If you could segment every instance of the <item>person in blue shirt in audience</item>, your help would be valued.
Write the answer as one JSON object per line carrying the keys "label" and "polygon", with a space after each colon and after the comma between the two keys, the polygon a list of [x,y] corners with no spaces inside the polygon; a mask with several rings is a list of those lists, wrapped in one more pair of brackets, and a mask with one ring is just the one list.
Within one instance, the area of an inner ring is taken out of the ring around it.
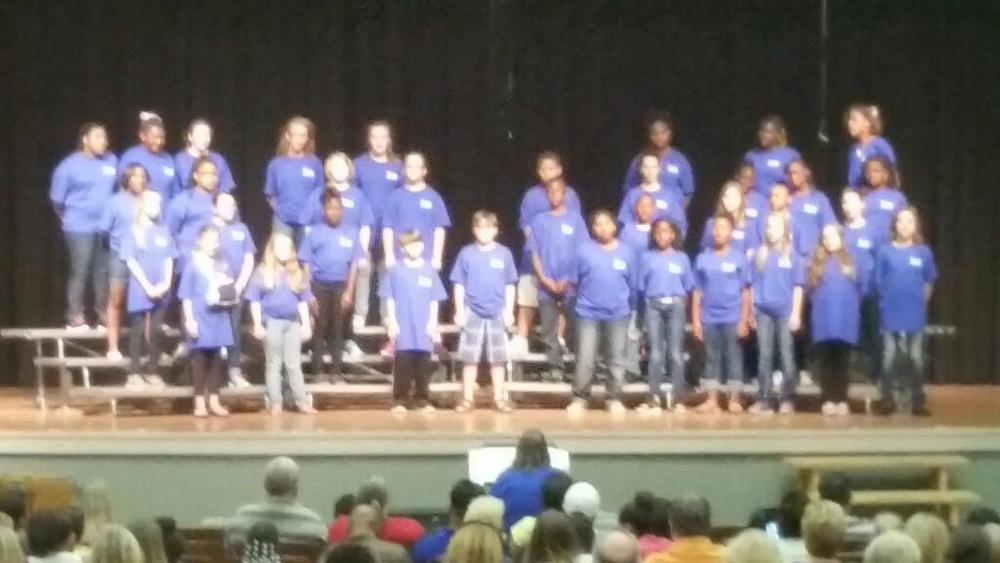
{"label": "person in blue shirt in audience", "polygon": [[119,176],[129,166],[135,164],[143,165],[149,176],[149,188],[159,192],[162,196],[165,208],[181,189],[173,157],[165,149],[165,141],[166,137],[164,124],[161,118],[156,113],[142,111],[139,116],[140,122],[138,135],[140,143],[126,150],[118,160],[118,172]]}
{"label": "person in blue shirt in audience", "polygon": [[[518,217],[518,225],[524,236],[517,293],[518,318],[517,333],[511,340],[510,349],[513,355],[523,354],[529,351],[528,343],[536,312],[539,308],[539,283],[534,271],[528,242],[531,231],[531,224],[535,217],[551,210],[545,186],[551,181],[564,178],[564,171],[561,157],[558,153],[546,150],[539,153],[536,159],[536,172],[539,182],[526,190],[521,200]],[[572,212],[580,214],[582,209],[579,198],[573,187],[567,185],[565,189],[565,206]]]}
{"label": "person in blue shirt in audience", "polygon": [[839,224],[828,197],[814,186],[811,171],[804,161],[798,159],[789,164],[787,172],[790,185],[792,189],[792,198],[790,210],[796,229],[797,246],[799,253],[808,260],[818,243],[822,229],[826,226]]}
{"label": "person in blue shirt in audience", "polygon": [[758,248],[750,261],[753,282],[752,292],[758,348],[758,392],[756,401],[749,410],[757,414],[771,413],[775,401],[772,378],[775,344],[779,353],[782,371],[781,389],[777,399],[780,403],[779,412],[783,414],[793,414],[796,378],[792,333],[798,332],[801,325],[802,308],[805,277],[804,259],[793,249],[788,222],[778,214],[768,216],[765,228],[765,243]]}
{"label": "person in blue shirt in audience", "polygon": [[[356,184],[365,196],[371,208],[373,216],[371,251],[371,261],[363,261],[359,264],[357,280],[355,316],[352,321],[355,331],[367,324],[368,314],[370,305],[373,271],[377,272],[377,280],[384,279],[386,273],[381,238],[382,223],[385,207],[392,192],[403,183],[403,171],[402,162],[393,150],[391,126],[386,120],[374,120],[367,125],[367,151],[355,157],[354,162]],[[384,302],[379,309],[384,316]],[[359,311],[363,318],[358,318]]]}
{"label": "person in blue shirt in audience", "polygon": [[719,413],[719,387],[729,385],[728,411],[735,414],[744,411],[739,399],[739,392],[743,377],[743,362],[740,341],[749,335],[752,304],[750,267],[745,254],[732,247],[733,219],[729,213],[715,215],[712,225],[713,247],[701,252],[696,259],[694,268],[695,288],[692,294],[692,327],[694,338],[705,345],[706,363],[702,382],[708,394],[707,400],[695,409],[701,413]]}
{"label": "person in blue shirt in audience", "polygon": [[625,374],[625,355],[630,317],[634,307],[634,290],[636,271],[636,258],[634,249],[617,240],[615,217],[609,210],[598,210],[591,216],[591,229],[593,240],[585,242],[577,249],[568,279],[575,295],[575,330],[577,335],[576,368],[573,385],[573,400],[566,410],[571,414],[580,414],[588,407],[598,351],[603,349],[610,374],[606,383],[607,409],[613,414],[621,414],[626,410],[621,398]]}
{"label": "person in blue shirt in audience", "polygon": [[[386,299],[388,335],[395,343],[393,378],[393,397],[394,405],[391,410],[395,414],[405,414],[412,396],[415,407],[424,412],[435,412],[429,396],[430,358],[435,343],[441,343],[438,319],[440,301],[446,300],[447,296],[437,269],[426,261],[423,238],[419,230],[405,231],[399,235],[399,242],[402,252],[401,260],[389,268],[387,282],[379,287],[380,295]],[[394,241],[386,241],[388,249],[394,245]]]}
{"label": "person in blue shirt in audience", "polygon": [[[877,236],[865,217],[865,203],[860,191],[848,187],[843,190],[841,197],[841,207],[844,219],[843,226],[844,244],[856,264],[863,260],[873,266],[878,249],[885,241]],[[879,330],[877,293],[870,288],[866,288],[861,307],[861,321],[858,348],[863,356],[864,369],[874,382],[880,381],[882,344]],[[870,282],[873,276],[868,276]]]}
{"label": "person in blue shirt in audience", "polygon": [[723,186],[716,207],[714,216],[707,219],[703,229],[699,247],[702,251],[714,248],[716,244],[714,225],[718,216],[725,215],[730,218],[730,224],[732,228],[728,245],[745,256],[750,256],[759,245],[759,235],[757,222],[748,219],[746,213],[746,200],[739,184],[734,181],[728,181]]}
{"label": "person in blue shirt in audience", "polygon": [[770,189],[776,182],[787,182],[786,173],[788,166],[792,161],[801,159],[799,152],[788,146],[788,137],[784,121],[780,116],[772,115],[762,119],[758,131],[759,147],[745,153],[744,160],[752,165],[755,171],[756,185],[755,189],[765,197],[769,195]]}
{"label": "person in blue shirt in audience", "polygon": [[[105,207],[101,221],[101,231],[107,234],[109,250],[107,267],[109,274],[109,294],[106,314],[108,350],[106,357],[113,360],[122,360],[119,341],[122,307],[125,301],[129,278],[129,271],[125,261],[121,259],[120,253],[123,241],[136,221],[140,201],[147,188],[148,176],[144,168],[139,165],[132,165],[126,169],[121,179],[118,192],[112,196],[110,203]],[[159,211],[156,218],[159,219]]]}
{"label": "person in blue shirt in audience", "polygon": [[652,112],[646,119],[644,128],[647,145],[643,152],[631,161],[627,170],[622,191],[626,194],[643,180],[640,170],[642,156],[649,153],[656,157],[659,165],[657,180],[661,187],[670,195],[671,199],[686,207],[695,190],[692,168],[684,154],[672,146],[674,134],[674,125],[670,115],[662,112]]}
{"label": "person in blue shirt in audience", "polygon": [[810,332],[815,352],[822,405],[821,411],[824,415],[841,416],[848,415],[849,353],[858,341],[861,302],[868,290],[871,273],[871,263],[866,254],[852,254],[845,246],[842,230],[838,226],[828,225],[822,231],[822,240],[810,263],[807,282],[812,303],[810,319],[811,328]]}
{"label": "person in blue shirt in audience", "polygon": [[324,174],[322,164],[315,154],[315,127],[312,121],[302,116],[296,116],[288,120],[284,126],[280,135],[275,156],[269,163],[266,171],[264,192],[273,212],[272,231],[293,235],[294,240],[300,240],[303,230],[301,218],[309,194],[315,190],[324,186]]}
{"label": "person in blue shirt in audience", "polygon": [[490,490],[490,495],[502,500],[505,507],[503,521],[505,529],[509,530],[511,526],[525,517],[539,515],[543,509],[541,487],[547,479],[559,471],[552,467],[546,438],[540,430],[532,429],[524,432],[519,439],[511,466],[500,474]]}
{"label": "person in blue shirt in audience", "polygon": [[[925,331],[927,324],[927,306],[938,274],[932,251],[923,241],[918,214],[915,208],[907,207],[898,212],[893,226],[892,241],[881,247],[877,255],[874,276],[880,307],[879,315],[883,341],[883,357],[880,414],[890,414],[896,410],[908,410],[918,416],[929,416],[923,384]],[[911,366],[903,366],[904,360],[909,362]]]}
{"label": "person in blue shirt in audience", "polygon": [[262,260],[246,292],[246,300],[250,302],[254,336],[265,343],[265,375],[268,410],[271,415],[279,414],[283,411],[282,372],[283,367],[297,411],[306,414],[316,413],[306,392],[301,365],[302,342],[311,337],[311,322],[308,303],[311,299],[308,270],[299,264],[291,237],[283,233],[274,233],[268,242]]}
{"label": "person in blue shirt in audience", "polygon": [[[326,191],[324,195],[324,223],[308,226],[300,248],[299,259],[305,264],[312,278],[312,292],[315,303],[316,325],[312,343],[312,368],[314,378],[321,381],[342,381],[342,359],[347,317],[350,313],[353,302],[358,263],[367,257],[367,252],[363,246],[356,227],[343,222],[344,210],[342,197],[337,191]],[[325,353],[331,354],[330,375],[325,375],[323,357]]]}
{"label": "person in blue shirt in audience", "polygon": [[462,362],[463,397],[456,409],[459,413],[474,409],[474,396],[476,379],[481,361],[489,365],[493,389],[494,405],[499,412],[511,412],[512,408],[505,389],[506,366],[510,360],[506,330],[514,326],[514,308],[517,272],[510,249],[495,241],[499,226],[497,215],[491,211],[479,210],[473,214],[472,224],[475,241],[461,250],[453,267],[450,278],[453,284],[454,298],[454,322],[462,329],[457,356]]}
{"label": "person in blue shirt in audience", "polygon": [[66,289],[66,329],[87,329],[84,307],[87,278],[91,278],[95,312],[99,322],[103,323],[107,308],[107,262],[100,225],[104,210],[111,200],[117,177],[117,157],[109,152],[107,131],[101,123],[87,122],[79,129],[77,150],[62,160],[53,173],[49,195],[49,199],[60,222],[69,257],[69,271]]}
{"label": "person in blue shirt in audience", "polygon": [[879,156],[896,165],[896,155],[890,143],[882,136],[883,126],[882,111],[878,106],[871,104],[851,104],[845,113],[844,122],[850,138],[855,142],[848,152],[847,179],[848,186],[857,188],[863,186],[864,176],[864,165],[871,157]]}
{"label": "person in blue shirt in audience", "polygon": [[693,276],[689,258],[680,248],[682,238],[678,227],[665,219],[657,219],[652,226],[652,244],[649,249],[640,251],[638,255],[638,271],[635,290],[645,302],[645,322],[649,348],[649,398],[639,407],[656,411],[662,408],[661,387],[668,366],[672,384],[673,405],[676,412],[684,412],[687,392],[683,348],[685,332],[687,299],[693,288]]}
{"label": "person in blue shirt in audience", "polygon": [[549,368],[548,379],[555,381],[563,381],[565,366],[563,355],[563,345],[560,341],[558,331],[560,315],[564,316],[568,334],[572,333],[574,296],[568,280],[576,250],[588,239],[586,225],[580,213],[569,209],[566,202],[567,186],[562,177],[555,177],[546,182],[546,193],[550,206],[550,211],[536,215],[531,222],[527,244],[535,277],[538,281],[538,307],[541,320],[541,333]]}
{"label": "person in blue shirt in audience", "polygon": [[224,156],[217,152],[211,150],[213,135],[213,129],[211,125],[206,119],[199,118],[192,121],[187,128],[185,139],[186,143],[186,148],[174,155],[175,171],[179,189],[187,189],[193,186],[192,170],[195,163],[199,158],[206,157],[212,160],[216,165],[219,177],[219,184],[218,188],[221,193],[230,193],[236,189],[236,184],[228,163]]}
{"label": "person in blue shirt in audience", "polygon": [[866,189],[864,193],[865,211],[866,222],[870,225],[876,240],[876,246],[880,247],[889,241],[895,218],[897,213],[909,205],[905,196],[899,188],[898,178],[894,164],[884,157],[876,155],[869,158],[864,165],[864,181]]}
{"label": "person in blue shirt in audience", "polygon": [[448,514],[448,524],[430,532],[413,545],[411,552],[413,563],[438,563],[444,557],[450,541],[458,529],[462,527],[466,511],[470,503],[476,498],[486,494],[485,488],[467,479],[461,479],[453,485],[450,494],[450,500]]}
{"label": "person in blue shirt in audience", "polygon": [[[163,319],[173,279],[173,260],[176,254],[174,243],[168,231],[160,222],[162,206],[162,196],[157,192],[151,190],[141,193],[134,221],[121,236],[119,256],[129,272],[127,308],[130,328],[129,337],[130,365],[125,388],[137,389],[150,388],[157,389],[165,387],[165,383],[158,373],[161,347]],[[147,333],[148,324],[148,355],[144,371],[141,360],[142,345]]]}
{"label": "person in blue shirt in audience", "polygon": [[[240,220],[235,197],[229,193],[219,193],[215,195],[213,223],[220,231],[220,252],[235,280],[234,288],[238,296],[242,296],[250,281],[253,271],[257,249],[248,227]],[[234,343],[227,351],[228,381],[230,387],[241,388],[249,386],[249,382],[245,379],[241,368],[243,323],[244,302],[241,300],[230,309]]]}
{"label": "person in blue shirt in audience", "polygon": [[629,190],[623,200],[618,215],[618,221],[621,226],[636,220],[635,212],[637,200],[645,194],[653,198],[655,209],[655,218],[666,218],[679,225],[684,233],[687,228],[687,221],[682,200],[660,184],[660,161],[655,153],[648,152],[642,154],[639,158],[639,174],[641,182]]}

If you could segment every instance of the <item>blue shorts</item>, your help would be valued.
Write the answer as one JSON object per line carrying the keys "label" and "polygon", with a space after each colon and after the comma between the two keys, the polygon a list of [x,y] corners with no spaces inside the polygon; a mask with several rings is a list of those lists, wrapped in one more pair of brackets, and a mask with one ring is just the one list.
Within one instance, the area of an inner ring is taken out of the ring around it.
{"label": "blue shorts", "polygon": [[130,273],[125,261],[117,257],[113,251],[109,256],[108,273],[110,282],[116,282],[125,284],[129,281]]}
{"label": "blue shorts", "polygon": [[457,355],[460,361],[465,364],[479,364],[481,360],[492,365],[503,364],[509,362],[507,333],[502,318],[482,318],[470,310],[467,314],[467,321],[462,331]]}

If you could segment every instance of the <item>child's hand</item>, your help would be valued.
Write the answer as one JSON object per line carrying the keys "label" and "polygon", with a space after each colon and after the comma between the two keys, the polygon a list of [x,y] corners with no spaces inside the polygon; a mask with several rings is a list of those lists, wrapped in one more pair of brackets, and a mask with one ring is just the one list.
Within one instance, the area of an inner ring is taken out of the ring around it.
{"label": "child's hand", "polygon": [[455,311],[454,318],[453,320],[454,324],[460,328],[462,328],[466,325],[467,321],[467,316],[465,311],[461,309]]}
{"label": "child's hand", "polygon": [[432,319],[428,321],[427,328],[428,334],[433,342],[440,343],[440,332],[438,329],[438,324],[436,320]]}
{"label": "child's hand", "polygon": [[692,324],[692,332],[695,339],[700,342],[704,341],[703,326],[700,320],[695,320]]}
{"label": "child's hand", "polygon": [[199,334],[199,327],[197,321],[192,318],[185,321],[185,331],[189,337],[193,339],[197,339]]}
{"label": "child's hand", "polygon": [[353,295],[347,292],[343,292],[340,302],[341,311],[345,312],[350,311],[353,305]]}
{"label": "child's hand", "polygon": [[788,325],[789,331],[794,333],[799,331],[801,328],[801,319],[800,315],[792,315],[788,321]]}
{"label": "child's hand", "polygon": [[301,340],[306,341],[312,339],[312,328],[309,323],[305,323],[300,325],[300,336]]}
{"label": "child's hand", "polygon": [[741,319],[737,326],[737,334],[740,339],[744,339],[748,336],[750,331],[749,322],[747,319]]}
{"label": "child's hand", "polygon": [[558,295],[563,295],[567,292],[569,284],[567,280],[563,280],[561,281],[555,282],[555,289],[554,293]]}
{"label": "child's hand", "polygon": [[266,330],[262,324],[255,324],[253,328],[253,336],[259,340],[263,340],[266,336]]}
{"label": "child's hand", "polygon": [[503,314],[503,318],[504,324],[507,328],[512,328],[515,324],[515,316],[513,310],[505,310]]}

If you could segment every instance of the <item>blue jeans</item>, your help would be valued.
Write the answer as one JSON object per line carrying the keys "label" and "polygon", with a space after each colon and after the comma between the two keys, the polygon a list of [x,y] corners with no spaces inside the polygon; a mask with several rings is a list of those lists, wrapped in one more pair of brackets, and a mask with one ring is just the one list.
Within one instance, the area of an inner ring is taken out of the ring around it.
{"label": "blue jeans", "polygon": [[300,407],[308,401],[301,364],[301,352],[302,344],[299,321],[265,317],[264,322],[266,330],[265,345],[265,380],[270,406],[283,405],[282,382],[282,367],[286,372],[291,393],[296,405]]}
{"label": "blue jeans", "polygon": [[565,299],[561,302],[543,298],[539,300],[538,308],[542,335],[542,340],[547,358],[547,362],[551,368],[561,370],[565,369],[562,347],[559,342],[558,333],[560,310],[564,313],[566,321],[566,340],[570,338],[573,326],[573,312],[574,304],[572,298]]}
{"label": "blue jeans", "polygon": [[703,331],[706,360],[705,370],[702,379],[702,385],[706,390],[713,391],[728,383],[731,392],[738,392],[742,385],[742,369],[743,365],[742,350],[737,332],[737,323],[730,324],[703,324]]}
{"label": "blue jeans", "polygon": [[773,399],[773,385],[772,376],[774,365],[775,344],[777,344],[780,357],[783,376],[779,400],[784,401],[793,401],[796,387],[796,375],[793,338],[788,326],[788,318],[786,314],[776,318],[759,310],[756,314],[758,353],[758,401],[769,401]]}
{"label": "blue jeans", "polygon": [[577,318],[575,327],[577,339],[576,364],[573,392],[575,398],[589,398],[595,370],[597,352],[603,340],[606,347],[606,361],[611,375],[606,384],[608,400],[620,400],[625,371],[625,357],[629,319],[629,315],[620,319],[604,321]]}
{"label": "blue jeans", "polygon": [[650,393],[658,396],[665,374],[665,364],[669,362],[669,372],[672,382],[674,401],[682,400],[686,391],[686,384],[683,354],[683,344],[686,319],[685,302],[683,298],[673,298],[673,302],[665,303],[657,299],[650,299],[646,301],[645,320],[649,349],[648,374]]}
{"label": "blue jeans", "polygon": [[[882,401],[891,401],[899,408],[905,410],[909,408],[915,409],[924,408],[926,399],[923,387],[924,353],[924,331],[909,333],[882,331],[883,348],[882,353],[882,374],[880,388]],[[909,359],[913,366],[905,366],[903,359]]]}
{"label": "blue jeans", "polygon": [[97,233],[77,233],[63,232],[69,257],[69,268],[66,293],[67,299],[66,321],[70,324],[81,324],[85,322],[84,313],[85,300],[84,296],[88,277],[90,277],[94,298],[94,307],[102,323],[106,313],[108,296],[108,267],[107,250],[104,246],[103,234]]}

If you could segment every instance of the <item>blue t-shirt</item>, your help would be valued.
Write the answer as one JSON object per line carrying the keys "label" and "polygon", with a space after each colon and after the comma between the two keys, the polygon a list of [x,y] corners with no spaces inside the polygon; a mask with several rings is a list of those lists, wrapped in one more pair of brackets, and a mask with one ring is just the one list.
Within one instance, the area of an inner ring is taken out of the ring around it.
{"label": "blue t-shirt", "polygon": [[501,474],[491,488],[490,495],[500,499],[504,502],[504,525],[507,530],[521,519],[527,516],[538,516],[543,510],[541,491],[543,483],[556,471],[548,467],[527,470],[511,468]]}
{"label": "blue t-shirt", "polygon": [[[193,166],[198,157],[192,156],[186,149],[174,154],[175,172],[179,189],[191,189],[194,185],[192,177]],[[236,188],[236,184],[229,166],[224,156],[214,151],[209,151],[207,157],[216,165],[218,177],[217,190],[222,193],[232,193]]]}
{"label": "blue t-shirt", "polygon": [[[580,214],[568,210],[560,215],[553,215],[551,211],[537,215],[532,221],[528,241],[528,251],[539,259],[544,275],[556,281],[569,280],[576,251],[585,242],[589,240],[586,224]],[[539,283],[539,299],[551,301],[553,297]]]}
{"label": "blue t-shirt", "polygon": [[875,156],[881,156],[886,158],[895,165],[896,157],[893,148],[887,140],[879,136],[871,138],[867,144],[855,143],[848,152],[848,158],[847,181],[849,186],[854,187],[861,187],[864,183],[864,165],[867,160]]}
{"label": "blue t-shirt", "polygon": [[827,196],[817,189],[813,189],[807,194],[799,194],[793,197],[790,206],[791,219],[795,226],[795,241],[797,251],[803,256],[810,257],[818,244],[822,229],[828,225],[837,225],[838,221]]}
{"label": "blue t-shirt", "polygon": [[635,212],[635,205],[643,195],[650,195],[653,199],[655,208],[654,219],[667,219],[676,225],[683,235],[687,230],[687,221],[682,200],[665,188],[661,188],[652,192],[647,191],[640,187],[634,187],[625,195],[618,214],[618,222],[622,225],[639,220]]}
{"label": "blue t-shirt", "polygon": [[861,303],[869,283],[872,263],[863,256],[854,262],[852,268],[844,268],[836,256],[829,257],[823,267],[823,273],[818,286],[811,292],[810,333],[812,342],[838,341],[853,345],[858,342]]}
{"label": "blue t-shirt", "polygon": [[81,152],[75,152],[61,161],[53,173],[49,195],[51,202],[62,210],[61,224],[64,232],[75,233],[93,233],[101,230],[101,220],[114,191],[117,177],[116,165],[117,159],[111,152],[100,156],[91,157]]}
{"label": "blue t-shirt", "polygon": [[465,289],[466,304],[475,314],[483,318],[499,318],[503,311],[507,286],[517,284],[517,272],[510,249],[496,242],[491,250],[485,250],[476,244],[469,244],[460,251],[451,271],[450,279],[454,285],[462,285]]}
{"label": "blue t-shirt", "polygon": [[926,245],[916,244],[901,248],[889,242],[879,250],[876,263],[875,282],[879,297],[881,328],[886,331],[911,333],[922,331],[927,325],[927,313],[925,293],[925,285],[934,283],[938,275],[932,252]]}
{"label": "blue t-shirt", "polygon": [[298,157],[276,156],[269,162],[266,172],[264,191],[269,200],[273,201],[275,213],[283,223],[294,226],[300,226],[303,212],[308,197],[314,190],[323,188],[325,184],[323,165],[316,156],[311,154]]}
{"label": "blue t-shirt", "polygon": [[411,266],[401,261],[388,270],[387,281],[379,286],[379,296],[384,299],[394,299],[396,319],[400,331],[396,341],[396,350],[409,351],[421,351],[432,352],[433,342],[427,330],[427,326],[430,319],[430,307],[432,302],[447,300],[447,295],[437,272],[426,261],[418,266]]}
{"label": "blue t-shirt", "polygon": [[401,248],[398,243],[398,236],[405,232],[415,230],[421,233],[424,244],[424,259],[429,260],[433,254],[434,231],[438,228],[449,228],[451,223],[448,211],[442,198],[434,188],[427,186],[419,190],[413,191],[404,187],[392,192],[384,211],[383,220],[383,228],[392,229],[396,240],[395,247],[397,256],[401,256]]}
{"label": "blue t-shirt", "polygon": [[[660,172],[658,181],[668,192],[679,199],[690,197],[694,192],[695,188],[692,169],[688,160],[679,150],[672,148],[660,159]],[[640,157],[636,155],[629,164],[623,184],[623,193],[627,193],[631,189],[641,183],[638,169]]]}
{"label": "blue t-shirt", "polygon": [[312,297],[307,284],[303,284],[302,291],[294,292],[288,283],[287,272],[283,270],[276,277],[274,287],[266,288],[262,274],[258,271],[252,276],[245,295],[245,301],[260,303],[262,312],[265,317],[272,319],[295,321],[299,319],[298,307],[300,303],[308,303]]}
{"label": "blue t-shirt", "polygon": [[220,230],[220,253],[234,279],[239,277],[247,254],[253,256],[257,253],[257,248],[247,227],[243,222],[235,221],[223,226]]}
{"label": "blue t-shirt", "polygon": [[[750,256],[756,248],[760,246],[761,236],[756,223],[746,221],[742,227],[733,227],[730,244],[731,248],[746,256]],[[706,222],[703,229],[699,249],[703,251],[710,250],[714,247],[714,242],[712,234],[715,219],[711,217]]]}
{"label": "blue t-shirt", "polygon": [[149,177],[148,187],[160,193],[163,199],[163,203],[167,204],[181,189],[177,174],[176,167],[173,157],[164,150],[154,154],[142,145],[135,145],[124,152],[119,159],[117,173],[119,178],[130,165],[137,164],[144,167]]}
{"label": "blue t-shirt", "polygon": [[864,198],[865,205],[864,214],[866,221],[870,226],[878,241],[887,242],[891,237],[892,226],[898,213],[908,206],[907,200],[900,190],[886,188],[869,191]]}
{"label": "blue t-shirt", "polygon": [[198,325],[198,335],[194,338],[188,338],[191,348],[210,349],[233,346],[233,329],[230,317],[230,308],[208,303],[207,297],[209,289],[216,288],[221,284],[231,282],[232,275],[228,273],[224,260],[213,260],[211,264],[204,263],[207,259],[202,258],[197,261],[189,256],[189,263],[183,270],[176,295],[182,300],[191,300],[194,319]]}
{"label": "blue t-shirt", "polygon": [[[341,198],[342,210],[341,225],[351,226],[359,230],[364,226],[373,227],[375,223],[373,211],[364,193],[358,188],[352,185],[346,190],[338,192]],[[315,190],[309,194],[301,219],[301,224],[307,226],[326,222],[323,200],[327,187]]]}
{"label": "blue t-shirt", "polygon": [[112,196],[110,202],[104,209],[104,213],[101,220],[100,230],[108,234],[109,240],[109,246],[114,256],[119,257],[123,239],[135,222],[140,196],[137,196],[126,190],[121,190]]}
{"label": "blue t-shirt", "polygon": [[666,252],[658,250],[646,250],[639,255],[638,273],[636,283],[636,290],[642,294],[645,299],[686,298],[690,293],[694,284],[692,269],[688,256],[681,251],[673,250]]}
{"label": "blue t-shirt", "polygon": [[403,184],[403,172],[402,163],[396,160],[380,163],[373,160],[370,154],[366,152],[358,156],[354,160],[355,171],[356,175],[355,180],[359,188],[363,192],[371,206],[374,217],[376,230],[380,230],[385,207],[392,192]]}
{"label": "blue t-shirt", "polygon": [[[524,234],[529,229],[532,221],[536,216],[551,211],[551,206],[548,200],[544,186],[537,184],[526,190],[522,198],[519,210],[518,223],[520,229]],[[570,186],[566,186],[564,200],[564,204],[567,210],[576,213],[582,213],[581,203],[575,189]],[[529,249],[526,236],[522,251],[521,274],[527,274],[533,273]]]}
{"label": "blue t-shirt", "polygon": [[632,310],[633,288],[635,284],[636,268],[636,255],[634,249],[620,242],[612,249],[606,249],[595,241],[589,241],[582,244],[577,251],[570,280],[575,289],[576,297],[575,312],[579,318],[602,321],[616,320],[628,316]]}
{"label": "blue t-shirt", "polygon": [[777,318],[786,318],[791,314],[794,287],[803,287],[805,283],[805,270],[804,259],[793,250],[789,252],[789,256],[785,257],[769,248],[762,269],[757,255],[750,259],[752,274],[753,301],[756,310]]}
{"label": "blue t-shirt", "polygon": [[853,258],[859,254],[865,254],[874,264],[874,257],[878,249],[887,242],[886,238],[882,236],[877,236],[869,224],[866,222],[860,226],[854,227],[844,224],[843,233],[845,246],[852,255]]}
{"label": "blue t-shirt", "polygon": [[451,528],[445,527],[441,527],[426,535],[415,543],[412,547],[410,553],[413,563],[438,563],[444,556],[447,550],[449,544],[455,532]]}
{"label": "blue t-shirt", "polygon": [[750,163],[755,171],[756,182],[755,189],[765,197],[769,197],[772,186],[777,182],[787,182],[786,170],[790,163],[801,158],[798,151],[791,147],[783,146],[765,150],[760,148],[749,151],[744,157],[744,161]]}
{"label": "blue t-shirt", "polygon": [[166,225],[174,238],[177,248],[180,270],[184,269],[197,240],[198,234],[202,227],[211,222],[214,215],[214,195],[199,190],[189,189],[181,192],[171,201],[166,209]]}
{"label": "blue t-shirt", "polygon": [[695,286],[701,293],[701,321],[705,324],[734,324],[740,321],[743,289],[749,286],[751,282],[750,266],[744,254],[731,247],[721,256],[711,249],[705,250],[697,256],[694,268]]}
{"label": "blue t-shirt", "polygon": [[[166,282],[167,263],[176,256],[175,246],[167,229],[161,225],[154,225],[146,231],[142,241],[137,239],[134,229],[130,228],[125,231],[121,240],[120,258],[124,261],[135,260],[139,267],[150,284],[154,286]],[[127,312],[132,313],[144,312],[154,308],[164,301],[165,295],[154,300],[149,297],[130,268],[130,281],[128,285],[127,304]]]}
{"label": "blue t-shirt", "polygon": [[651,237],[651,224],[640,225],[633,222],[627,222],[621,228],[618,237],[620,242],[627,245],[637,253],[641,253],[650,247]]}
{"label": "blue t-shirt", "polygon": [[761,193],[754,190],[745,193],[745,217],[748,223],[752,223],[756,225],[762,225],[766,217],[770,212],[770,202]]}
{"label": "blue t-shirt", "polygon": [[347,281],[352,265],[367,255],[361,245],[356,228],[343,225],[332,227],[328,224],[324,223],[307,227],[306,233],[300,245],[298,257],[301,262],[308,267],[313,280],[327,284]]}

